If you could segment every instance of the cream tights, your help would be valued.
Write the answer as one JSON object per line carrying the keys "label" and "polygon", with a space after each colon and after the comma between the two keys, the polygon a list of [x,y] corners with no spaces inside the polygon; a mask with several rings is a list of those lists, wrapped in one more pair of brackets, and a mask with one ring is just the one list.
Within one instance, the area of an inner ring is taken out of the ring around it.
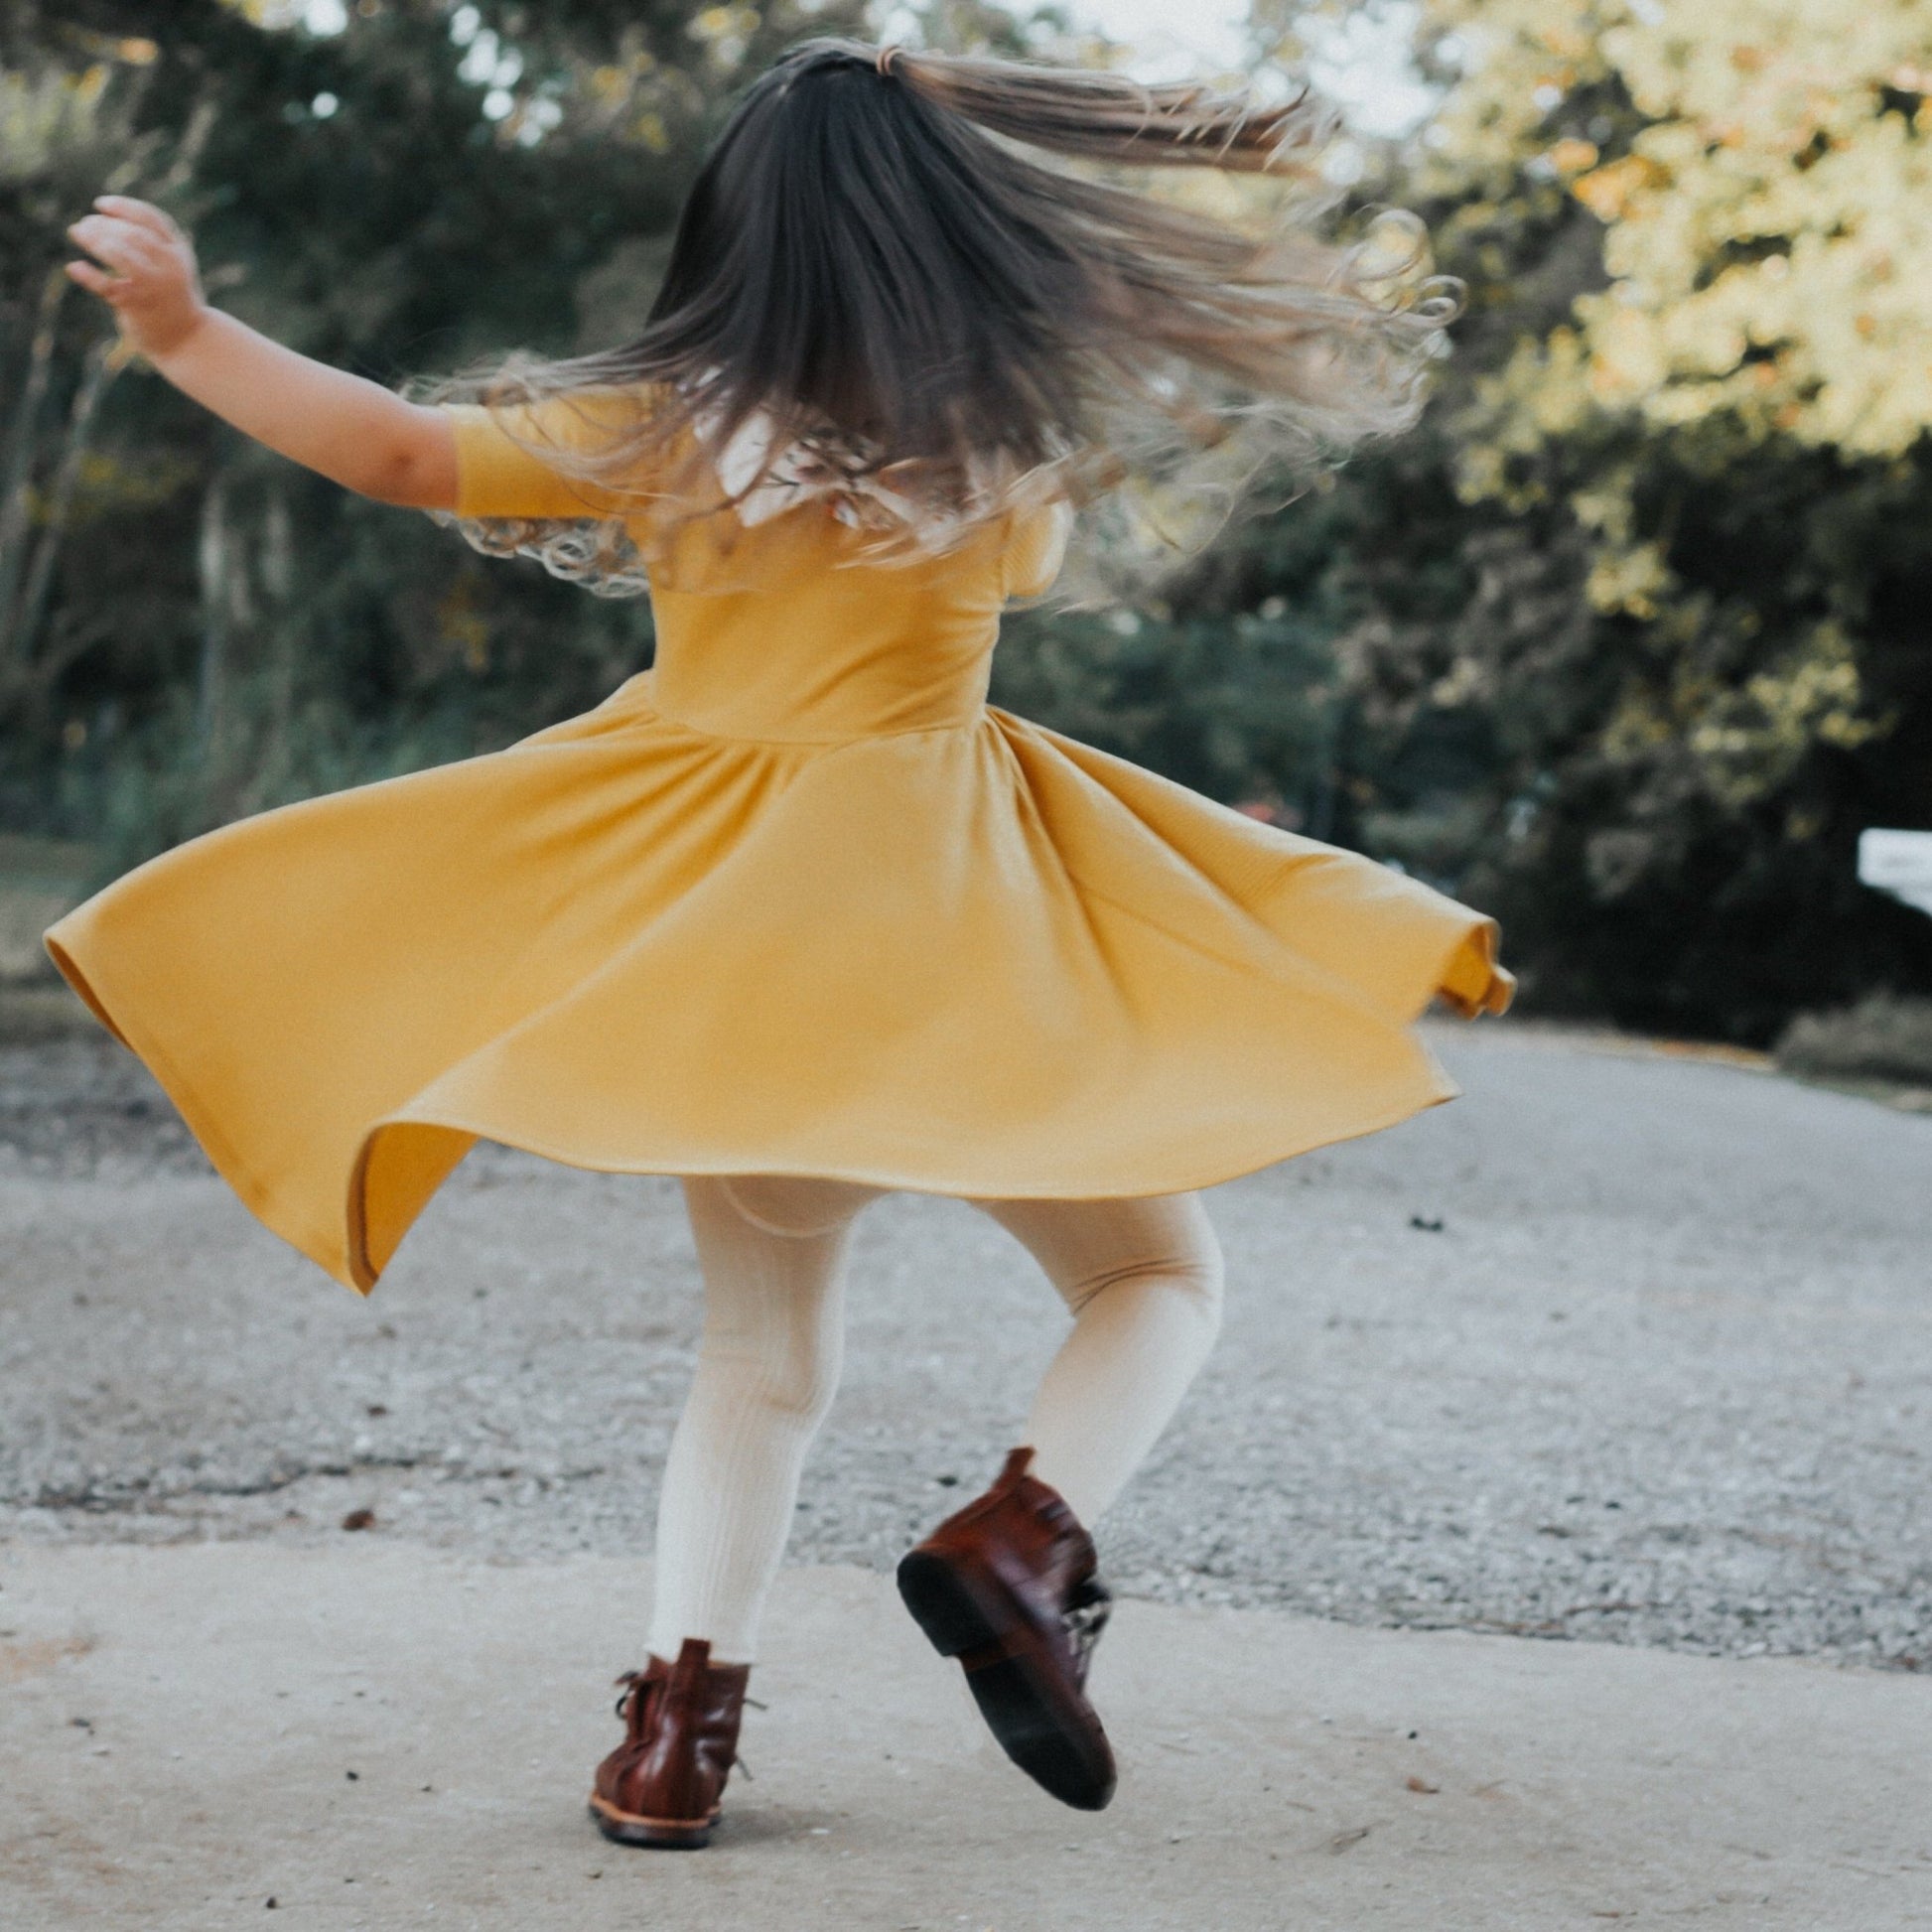
{"label": "cream tights", "polygon": [[[753,1661],[761,1606],[782,1559],[805,1453],[835,1395],[842,1357],[844,1267],[856,1213],[883,1190],[839,1181],[759,1176],[692,1177],[683,1184],[705,1286],[705,1316],[696,1374],[667,1458],[656,1532],[656,1589],[649,1648],[673,1658],[685,1637],[708,1638],[718,1662]],[[1062,1494],[1081,1521],[1091,1527],[1152,1448],[1207,1354],[1220,1325],[1221,1253],[1196,1194],[1099,1200],[986,1200],[974,1202],[1027,1246],[1070,1310],[1074,1321],[1039,1385],[1023,1438],[1036,1449],[1033,1472]]]}

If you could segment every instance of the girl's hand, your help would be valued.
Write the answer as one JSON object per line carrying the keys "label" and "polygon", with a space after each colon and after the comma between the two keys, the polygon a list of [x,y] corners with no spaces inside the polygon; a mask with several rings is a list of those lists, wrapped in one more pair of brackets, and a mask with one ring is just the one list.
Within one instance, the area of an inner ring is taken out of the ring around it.
{"label": "girl's hand", "polygon": [[361,377],[329,367],[280,345],[205,303],[190,239],[162,209],[129,198],[104,195],[68,232],[94,260],[69,263],[67,274],[114,308],[124,340],[176,387],[257,441],[354,490],[382,501],[433,509],[455,508],[458,485],[455,434],[449,417],[440,409],[415,405]]}
{"label": "girl's hand", "polygon": [[191,239],[165,211],[145,202],[112,195],[96,198],[94,211],[72,224],[67,233],[95,260],[68,263],[69,277],[107,302],[114,311],[122,336],[131,347],[155,360],[183,345],[207,315]]}

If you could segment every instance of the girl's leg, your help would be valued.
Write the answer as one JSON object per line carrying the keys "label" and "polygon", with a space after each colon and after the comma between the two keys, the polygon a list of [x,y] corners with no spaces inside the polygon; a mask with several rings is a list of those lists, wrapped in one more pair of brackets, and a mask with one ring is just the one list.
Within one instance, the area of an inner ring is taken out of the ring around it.
{"label": "girl's leg", "polygon": [[1093,1645],[1105,1623],[1110,1599],[1098,1577],[1089,1525],[1107,1508],[1167,1425],[1218,1330],[1222,1277],[1219,1249],[1196,1195],[1103,1200],[976,1201],[1029,1248],[1072,1311],[1073,1326],[1041,1381],[1024,1440],[992,1486],[934,1529],[897,1567],[898,1587],[908,1609],[940,1654],[956,1658],[995,1737],[1017,1765],[1063,1803],[1094,1811],[1108,1804],[1117,1782],[1113,1753],[1084,1688]]}
{"label": "girl's leg", "polygon": [[659,1657],[675,1660],[686,1638],[708,1639],[714,1664],[750,1663],[754,1659],[759,1613],[782,1557],[805,1453],[833,1399],[842,1362],[844,1265],[853,1217],[879,1190],[841,1182],[761,1176],[692,1176],[683,1185],[705,1285],[705,1319],[694,1381],[669,1450],[657,1520],[656,1583],[649,1646]]}
{"label": "girl's leg", "polygon": [[1035,1449],[1031,1473],[1059,1492],[1082,1523],[1091,1525],[1115,1498],[1166,1428],[1219,1332],[1223,1280],[1222,1253],[1197,1193],[1095,1200],[985,1200],[974,1202],[1028,1247],[1071,1310],[1074,1324],[1038,1386],[1025,1440]]}

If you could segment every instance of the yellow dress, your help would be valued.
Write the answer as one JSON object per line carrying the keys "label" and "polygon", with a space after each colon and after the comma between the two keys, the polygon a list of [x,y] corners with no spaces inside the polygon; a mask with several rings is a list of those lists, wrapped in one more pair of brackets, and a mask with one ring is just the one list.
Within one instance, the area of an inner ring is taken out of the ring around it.
{"label": "yellow dress", "polygon": [[[733,571],[754,556],[759,587],[704,592],[705,524],[688,526],[673,590],[655,588],[656,661],[594,709],[493,754],[274,810],[185,844],[120,879],[50,929],[51,956],[96,1016],[152,1068],[216,1168],[263,1222],[343,1282],[367,1293],[430,1197],[479,1137],[612,1173],[814,1174],[933,1193],[990,1197],[1115,1197],[1197,1188],[1397,1121],[1456,1091],[1411,1028],[1436,994],[1467,1016],[1508,1003],[1491,921],[1378,863],[1272,827],[984,703],[1003,602],[1044,589],[1056,566],[1056,520],[1040,512],[988,526],[962,550],[913,565],[851,564],[863,535],[810,501],[738,534]],[[583,515],[585,497],[478,410],[457,409],[461,515]]]}

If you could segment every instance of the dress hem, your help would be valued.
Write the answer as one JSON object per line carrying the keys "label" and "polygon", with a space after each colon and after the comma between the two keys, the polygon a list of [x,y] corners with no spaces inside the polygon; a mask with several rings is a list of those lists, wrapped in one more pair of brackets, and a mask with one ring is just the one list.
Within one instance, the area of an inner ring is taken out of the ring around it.
{"label": "dress hem", "polygon": [[[98,969],[83,969],[64,942],[51,931],[43,936],[43,946],[69,987],[116,1040],[142,1061],[168,1096],[212,1167],[262,1225],[335,1279],[354,1288],[356,1283],[319,1257],[334,1245],[306,1221],[298,1223],[280,1210],[279,1191],[261,1180],[215,1125],[213,1111],[203,1104],[193,1083],[182,1075],[175,1060],[148,1030],[128,1020],[133,1004],[103,996]],[[298,1225],[305,1231],[301,1236],[289,1230]]]}
{"label": "dress hem", "polygon": [[1290,1139],[1269,1152],[1216,1164],[1152,1186],[1143,1184],[1069,1192],[1066,1188],[1016,1189],[1009,1181],[983,1185],[968,1180],[919,1177],[850,1164],[821,1165],[809,1169],[783,1166],[748,1167],[744,1162],[650,1162],[566,1151],[532,1136],[514,1136],[452,1114],[402,1113],[379,1121],[365,1139],[355,1166],[350,1204],[349,1285],[366,1299],[385,1270],[370,1267],[364,1242],[365,1208],[360,1185],[371,1146],[385,1128],[427,1127],[454,1132],[589,1173],[669,1177],[757,1174],[760,1177],[828,1179],[943,1198],[975,1200],[1141,1198],[1193,1191],[1219,1185],[1325,1147],[1370,1136],[1458,1097],[1461,1089],[1432,1061],[1436,1079],[1428,1090],[1339,1131]]}
{"label": "dress hem", "polygon": [[[346,1189],[344,1227],[330,1234],[287,1213],[285,1193],[261,1178],[214,1124],[213,1116],[168,1051],[133,1017],[134,1003],[122,1001],[51,931],[43,943],[69,986],[114,1037],[147,1064],[217,1173],[264,1227],[365,1301],[389,1265],[373,1266],[367,1249],[366,1171],[373,1145],[384,1130],[418,1127],[452,1131],[587,1173],[670,1177],[744,1174],[839,1180],[888,1190],[961,1199],[1121,1199],[1188,1192],[1216,1186],[1329,1146],[1372,1135],[1457,1097],[1460,1090],[1420,1040],[1427,1079],[1399,1103],[1364,1116],[1341,1130],[1298,1135],[1245,1154],[1166,1175],[1158,1182],[1068,1191],[1064,1186],[1016,1189],[1010,1179],[979,1181],[955,1174],[940,1178],[849,1164],[750,1166],[745,1161],[659,1160],[595,1153],[504,1131],[501,1124],[438,1112],[401,1110],[374,1123],[361,1141]],[[322,1258],[340,1253],[341,1264]]]}

